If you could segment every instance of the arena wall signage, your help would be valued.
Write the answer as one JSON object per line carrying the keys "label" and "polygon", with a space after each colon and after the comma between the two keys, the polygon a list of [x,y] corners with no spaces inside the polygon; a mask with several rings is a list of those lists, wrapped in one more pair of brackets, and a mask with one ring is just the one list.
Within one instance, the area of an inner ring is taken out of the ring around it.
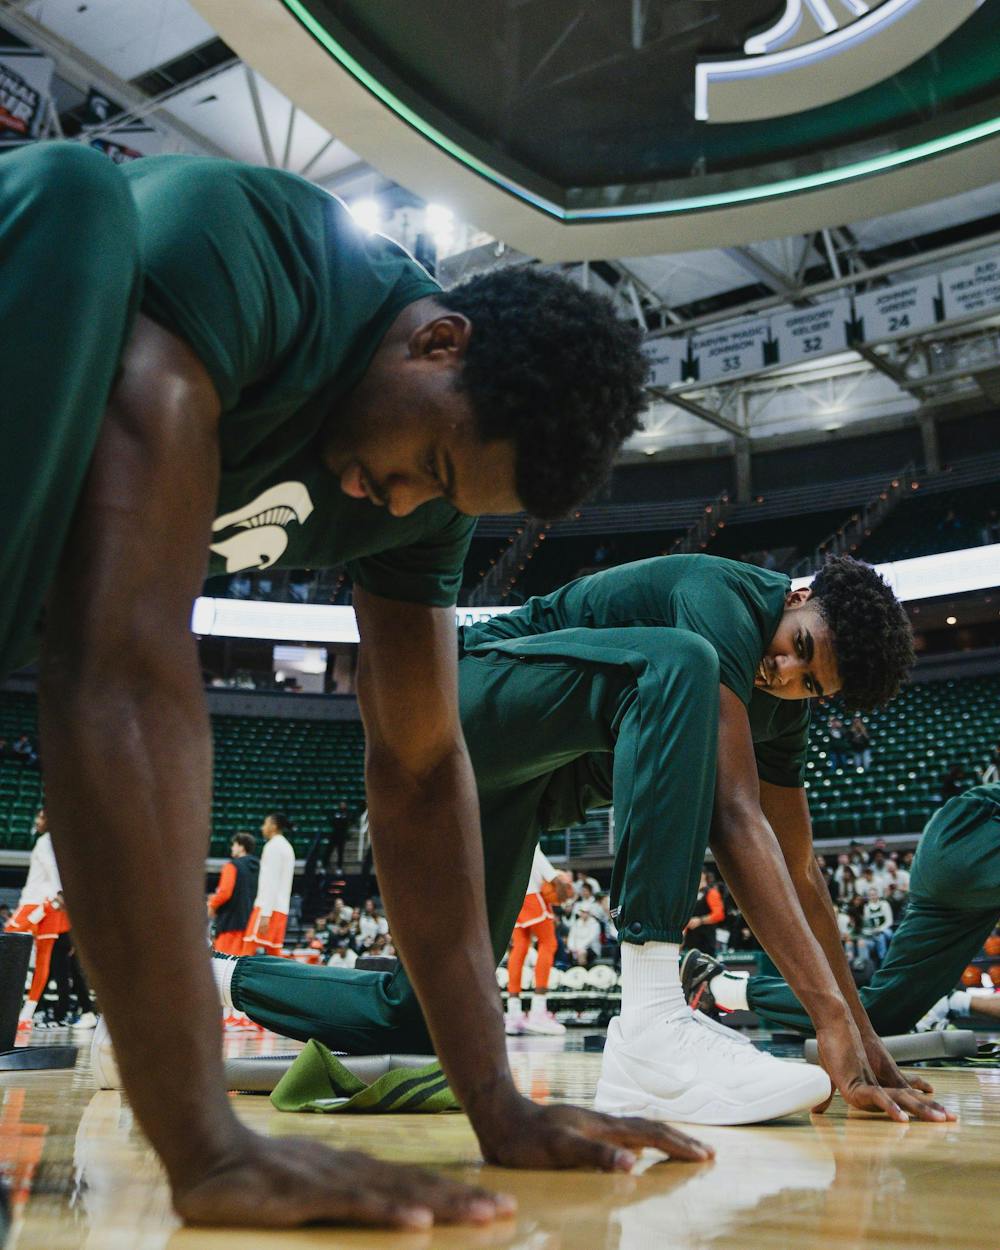
{"label": "arena wall signage", "polygon": [[26,47],[10,48],[0,47],[0,148],[14,146],[38,140],[47,112],[54,62],[37,51]]}
{"label": "arena wall signage", "polygon": [[839,0],[786,0],[786,10],[775,25],[746,39],[742,58],[705,60],[696,66],[695,117],[709,123],[749,122],[798,113],[835,102],[888,79],[934,49],[977,11],[983,0]]}

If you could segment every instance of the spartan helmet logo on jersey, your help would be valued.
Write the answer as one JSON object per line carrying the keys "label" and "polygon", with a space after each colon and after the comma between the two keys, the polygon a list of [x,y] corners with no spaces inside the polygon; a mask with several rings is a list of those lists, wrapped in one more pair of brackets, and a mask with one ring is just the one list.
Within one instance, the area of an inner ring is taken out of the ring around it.
{"label": "spartan helmet logo on jersey", "polygon": [[292,523],[304,524],[315,508],[306,487],[302,482],[286,481],[269,488],[244,507],[218,517],[213,523],[212,532],[220,537],[210,544],[210,550],[226,559],[226,573],[233,573],[250,569],[267,569],[274,565],[288,547],[287,527]]}
{"label": "spartan helmet logo on jersey", "polygon": [[929,53],[977,11],[983,0],[785,0],[784,12],[764,30],[748,32],[742,59],[703,60],[696,67],[695,116],[713,124],[752,121],[798,113],[841,100],[886,80]]}

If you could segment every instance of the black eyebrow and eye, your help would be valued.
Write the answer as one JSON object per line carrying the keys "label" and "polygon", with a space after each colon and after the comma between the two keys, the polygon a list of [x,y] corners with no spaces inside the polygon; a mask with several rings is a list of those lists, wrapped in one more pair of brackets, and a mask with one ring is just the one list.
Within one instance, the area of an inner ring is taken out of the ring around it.
{"label": "black eyebrow and eye", "polygon": [[[813,637],[809,629],[801,630],[796,637],[796,651],[808,663],[812,662],[815,651],[815,645]],[[823,687],[812,672],[806,674],[804,681],[806,688],[810,693],[814,693],[820,697],[824,695]]]}

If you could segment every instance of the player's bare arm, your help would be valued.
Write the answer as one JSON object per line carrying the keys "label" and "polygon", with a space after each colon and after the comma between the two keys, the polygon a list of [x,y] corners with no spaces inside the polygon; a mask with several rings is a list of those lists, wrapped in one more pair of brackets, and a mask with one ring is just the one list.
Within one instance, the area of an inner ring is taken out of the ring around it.
{"label": "player's bare arm", "polygon": [[[211,795],[211,740],[189,612],[202,583],[216,497],[218,400],[204,369],[184,343],[141,316],[126,352],[85,490],[48,605],[40,687],[41,728],[51,809],[59,821],[58,853],[80,947],[109,1024],[125,1088],[141,1124],[166,1165],[178,1213],[195,1222],[289,1225],[317,1219],[424,1227],[436,1219],[488,1219],[496,1208],[480,1191],[314,1144],[291,1144],[258,1138],[239,1124],[225,1095],[218,1031],[218,1002],[204,953],[203,873]],[[147,1025],[168,1003],[176,1023],[168,1064]],[[170,944],[148,944],[149,928],[174,935]],[[245,1203],[245,1184],[252,1184],[261,1202]],[[154,884],[168,877],[174,885],[169,895]]]}
{"label": "player's bare arm", "polygon": [[761,808],[777,839],[797,896],[811,930],[819,943],[861,1035],[867,1057],[880,1083],[885,1087],[895,1089],[915,1088],[929,1095],[934,1088],[920,1077],[907,1080],[889,1055],[873,1027],[859,996],[846,957],[829,891],[817,866],[812,841],[812,830],[805,788],[777,786],[760,780]]}
{"label": "player's bare arm", "polygon": [[720,868],[747,921],[810,1015],[817,1035],[823,1065],[848,1104],[859,1109],[884,1111],[893,1119],[904,1121],[912,1114],[931,1120],[945,1119],[945,1113],[909,1087],[882,1089],[870,1065],[860,1032],[821,947],[808,924],[774,833],[763,812],[750,727],[744,706],[733,692],[721,685],[718,765],[715,808],[710,844]]}
{"label": "player's bare arm", "polygon": [[355,603],[361,640],[357,688],[367,737],[367,786],[373,852],[393,934],[422,1006],[439,1059],[478,1136],[486,1161],[512,1167],[630,1169],[637,1150],[650,1145],[678,1158],[705,1159],[711,1153],[683,1134],[649,1121],[618,1119],[571,1107],[542,1108],[519,1095],[510,1074],[488,930],[476,788],[458,717],[456,641],[453,610],[394,602],[356,590]]}

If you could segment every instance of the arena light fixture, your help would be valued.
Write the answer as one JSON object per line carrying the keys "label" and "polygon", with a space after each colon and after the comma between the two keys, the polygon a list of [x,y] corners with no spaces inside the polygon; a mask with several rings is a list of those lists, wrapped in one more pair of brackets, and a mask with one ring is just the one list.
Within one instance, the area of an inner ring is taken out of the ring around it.
{"label": "arena light fixture", "polygon": [[356,223],[369,234],[375,233],[379,230],[382,220],[381,207],[376,199],[365,197],[350,202],[346,205]]}
{"label": "arena light fixture", "polygon": [[500,173],[415,111],[357,60],[312,14],[300,0],[281,0],[282,4],[339,65],[402,120],[464,166],[511,195],[564,224],[684,214],[793,195],[837,185],[911,165],[1000,135],[1000,116],[900,150],[852,162],[838,168],[823,170],[755,186],[639,204],[568,208]]}

